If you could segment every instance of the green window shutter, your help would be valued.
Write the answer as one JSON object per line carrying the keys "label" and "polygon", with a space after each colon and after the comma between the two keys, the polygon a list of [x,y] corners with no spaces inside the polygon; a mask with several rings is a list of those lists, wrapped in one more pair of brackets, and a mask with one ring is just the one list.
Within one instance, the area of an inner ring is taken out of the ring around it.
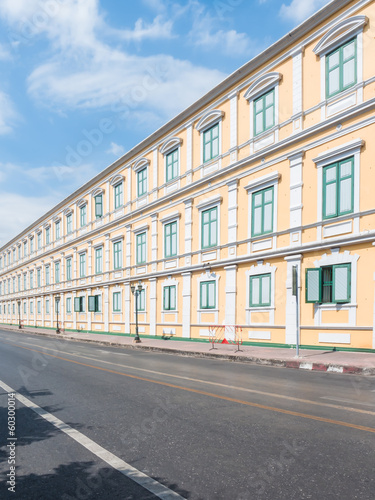
{"label": "green window shutter", "polygon": [[76,312],[80,312],[81,310],[81,302],[80,297],[75,297],[74,300],[74,311]]}
{"label": "green window shutter", "polygon": [[333,265],[333,301],[337,303],[346,302],[350,302],[351,294],[350,295],[351,281],[351,264]]}
{"label": "green window shutter", "polygon": [[321,302],[321,272],[322,272],[321,268],[310,268],[306,270],[306,303],[312,303]]}
{"label": "green window shutter", "polygon": [[348,42],[331,53],[326,56],[326,96],[331,97],[356,84],[357,80],[357,43],[355,39]]}
{"label": "green window shutter", "polygon": [[179,164],[178,148],[170,153],[166,156],[166,182],[168,182],[172,180],[178,176],[178,162]]}

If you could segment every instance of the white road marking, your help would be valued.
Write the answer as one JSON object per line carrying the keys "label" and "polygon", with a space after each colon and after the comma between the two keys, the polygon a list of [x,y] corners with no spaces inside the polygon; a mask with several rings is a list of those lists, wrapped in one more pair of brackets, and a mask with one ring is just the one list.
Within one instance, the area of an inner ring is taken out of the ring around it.
{"label": "white road marking", "polygon": [[40,416],[73,439],[109,465],[133,481],[152,493],[158,498],[162,500],[186,500],[186,499],[140,471],[116,456],[86,436],[31,401],[22,395],[18,393],[4,382],[0,380],[0,386],[9,393],[14,393],[17,400]]}
{"label": "white road marking", "polygon": [[285,395],[250,389],[242,387],[223,384],[216,382],[189,377],[137,367],[129,365],[121,364],[96,358],[92,358],[80,354],[70,353],[56,349],[48,348],[43,346],[33,345],[35,347],[39,347],[47,351],[49,350],[56,352],[50,356],[57,356],[61,354],[65,354],[71,356],[98,362],[109,365],[156,375],[194,382],[217,387],[251,393],[273,398],[277,398],[308,404],[359,413],[373,415],[375,415],[375,412],[369,410],[365,410],[327,403],[303,399]]}
{"label": "white road marking", "polygon": [[353,400],[349,400],[345,399],[328,397],[329,396],[323,396],[325,397],[321,397],[321,399],[331,400],[334,401],[347,403],[351,404],[355,404],[367,406],[375,406],[375,404],[368,403],[364,403]]}

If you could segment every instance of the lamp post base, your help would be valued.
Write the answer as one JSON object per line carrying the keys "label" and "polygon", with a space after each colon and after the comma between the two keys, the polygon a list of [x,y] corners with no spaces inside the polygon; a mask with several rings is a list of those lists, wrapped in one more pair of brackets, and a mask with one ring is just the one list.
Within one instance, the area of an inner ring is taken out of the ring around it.
{"label": "lamp post base", "polygon": [[133,340],[133,343],[141,343],[141,339],[139,337],[135,337]]}

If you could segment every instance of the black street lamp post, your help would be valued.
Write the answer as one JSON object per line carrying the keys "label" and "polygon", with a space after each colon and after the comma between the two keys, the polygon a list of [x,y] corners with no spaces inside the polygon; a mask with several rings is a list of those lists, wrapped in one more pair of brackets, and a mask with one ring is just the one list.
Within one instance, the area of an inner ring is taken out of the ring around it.
{"label": "black street lamp post", "polygon": [[59,309],[60,299],[60,295],[56,295],[55,299],[56,311],[57,316],[56,333],[58,334],[60,333],[59,322]]}
{"label": "black street lamp post", "polygon": [[22,327],[21,318],[21,300],[18,300],[18,311],[19,325],[19,329],[23,328]]}
{"label": "black street lamp post", "polygon": [[133,284],[131,286],[131,291],[135,298],[135,303],[136,323],[136,331],[133,343],[140,343],[141,341],[138,330],[138,297],[140,294],[142,290],[142,284],[140,281],[137,287]]}

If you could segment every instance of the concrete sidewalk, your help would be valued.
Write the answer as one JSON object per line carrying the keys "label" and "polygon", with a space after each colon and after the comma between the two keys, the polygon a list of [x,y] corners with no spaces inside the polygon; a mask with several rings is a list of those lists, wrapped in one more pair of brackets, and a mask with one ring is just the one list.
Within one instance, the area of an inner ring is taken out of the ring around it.
{"label": "concrete sidewalk", "polygon": [[215,344],[215,349],[211,349],[211,343],[147,337],[141,337],[141,343],[133,344],[134,336],[109,335],[97,333],[69,332],[57,334],[54,330],[27,327],[20,330],[17,326],[1,325],[0,328],[4,330],[15,331],[23,333],[41,335],[79,341],[94,342],[104,345],[119,346],[126,348],[156,351],[178,355],[217,358],[233,361],[248,362],[263,365],[270,365],[298,369],[366,375],[375,375],[375,353],[351,352],[347,351],[301,350],[297,359],[295,349],[253,346],[240,346],[241,351],[236,351],[238,346],[229,344]]}

